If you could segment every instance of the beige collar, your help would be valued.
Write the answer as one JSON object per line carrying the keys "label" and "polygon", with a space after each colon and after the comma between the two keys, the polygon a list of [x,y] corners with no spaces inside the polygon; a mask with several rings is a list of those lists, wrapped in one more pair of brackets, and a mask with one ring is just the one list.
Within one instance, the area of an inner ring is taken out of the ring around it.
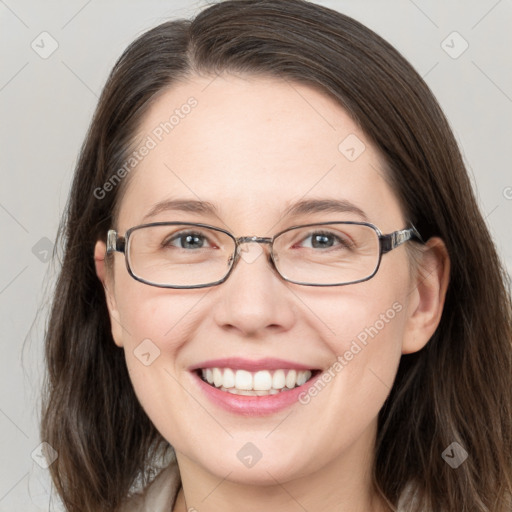
{"label": "beige collar", "polygon": [[178,492],[181,486],[181,481],[176,460],[174,459],[166,468],[162,470],[146,489],[142,492],[134,494],[126,504],[122,510],[124,512],[171,512],[174,506]]}

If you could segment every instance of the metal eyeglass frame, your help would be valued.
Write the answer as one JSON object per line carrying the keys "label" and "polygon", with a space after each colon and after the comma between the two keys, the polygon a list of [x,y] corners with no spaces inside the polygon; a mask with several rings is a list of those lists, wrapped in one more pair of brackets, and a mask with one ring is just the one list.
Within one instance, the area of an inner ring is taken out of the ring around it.
{"label": "metal eyeglass frame", "polygon": [[[239,245],[246,243],[257,243],[270,245],[270,261],[274,269],[283,280],[297,285],[322,287],[331,286],[341,286],[363,282],[373,278],[380,267],[382,256],[410,240],[414,240],[424,244],[422,237],[414,226],[383,235],[379,228],[369,222],[339,221],[337,222],[330,222],[314,223],[289,227],[279,232],[272,237],[245,236],[236,237],[228,231],[221,228],[201,223],[173,222],[160,222],[138,225],[128,229],[124,236],[119,236],[116,230],[110,229],[107,235],[107,254],[119,252],[124,254],[128,273],[136,280],[145,284],[161,288],[184,289],[204,288],[219,285],[228,279],[240,258]],[[129,247],[130,234],[141,228],[165,225],[179,225],[206,228],[226,234],[235,242],[234,252],[230,260],[231,264],[226,274],[222,279],[209,283],[189,286],[177,285],[157,284],[146,280],[134,274],[131,268],[127,251]],[[273,249],[274,240],[285,232],[299,228],[334,224],[363,225],[372,228],[377,234],[379,241],[379,256],[377,264],[372,274],[362,279],[345,283],[325,284],[306,283],[292,280],[287,278],[280,273],[275,264]]]}

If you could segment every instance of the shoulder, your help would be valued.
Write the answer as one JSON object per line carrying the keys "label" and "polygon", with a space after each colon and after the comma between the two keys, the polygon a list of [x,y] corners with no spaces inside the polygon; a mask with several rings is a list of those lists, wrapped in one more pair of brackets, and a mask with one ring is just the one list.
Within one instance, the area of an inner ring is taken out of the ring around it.
{"label": "shoulder", "polygon": [[133,493],[121,510],[124,512],[168,512],[172,510],[177,495],[181,485],[181,481],[176,460],[174,459],[167,467],[163,469],[153,481],[144,489],[138,492]]}

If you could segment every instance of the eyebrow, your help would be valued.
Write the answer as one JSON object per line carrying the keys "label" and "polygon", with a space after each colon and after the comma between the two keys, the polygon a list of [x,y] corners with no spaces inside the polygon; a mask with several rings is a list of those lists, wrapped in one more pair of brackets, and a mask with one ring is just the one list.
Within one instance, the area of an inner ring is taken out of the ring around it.
{"label": "eyebrow", "polygon": [[194,200],[170,199],[172,200],[165,200],[155,204],[148,213],[144,216],[144,220],[155,216],[162,212],[169,211],[178,211],[208,215],[218,215],[217,208],[212,203],[204,201]]}
{"label": "eyebrow", "polygon": [[353,213],[360,217],[365,221],[369,220],[365,212],[354,204],[347,200],[327,199],[312,199],[308,200],[303,200],[295,203],[290,206],[284,211],[283,216],[295,216],[318,213],[324,212],[327,213]]}
{"label": "eyebrow", "polygon": [[[282,217],[293,217],[310,214],[319,213],[354,213],[365,221],[368,221],[368,217],[365,212],[355,205],[347,200],[327,199],[310,199],[308,200],[302,200],[292,204],[283,213]],[[177,211],[207,215],[219,216],[218,210],[214,204],[206,201],[179,199],[168,199],[155,204],[147,214],[142,218],[145,220],[167,211]]]}

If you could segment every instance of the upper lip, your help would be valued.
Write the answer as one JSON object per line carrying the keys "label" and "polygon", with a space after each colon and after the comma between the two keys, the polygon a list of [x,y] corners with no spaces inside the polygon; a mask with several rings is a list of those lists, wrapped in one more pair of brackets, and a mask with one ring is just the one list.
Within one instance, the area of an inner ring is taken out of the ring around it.
{"label": "upper lip", "polygon": [[275,358],[266,358],[251,360],[238,357],[230,357],[205,361],[194,365],[189,368],[190,371],[195,371],[200,369],[213,368],[215,367],[220,368],[240,369],[253,372],[261,370],[293,369],[298,370],[310,370],[314,369],[310,365],[306,365],[292,361]]}

